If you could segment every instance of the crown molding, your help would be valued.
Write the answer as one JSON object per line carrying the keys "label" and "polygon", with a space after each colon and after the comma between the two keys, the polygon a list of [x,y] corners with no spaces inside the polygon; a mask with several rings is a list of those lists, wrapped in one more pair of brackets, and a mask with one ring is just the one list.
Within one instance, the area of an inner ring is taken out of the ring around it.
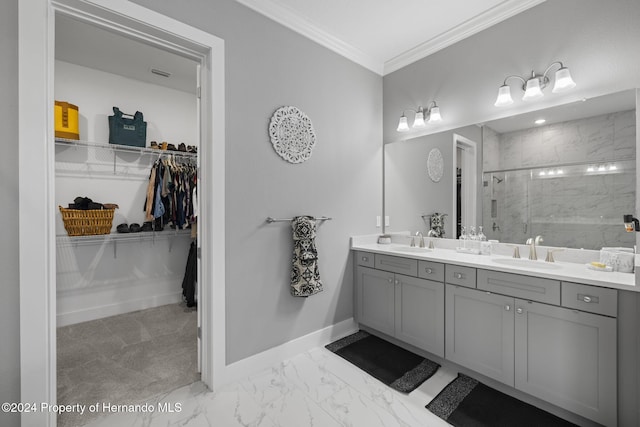
{"label": "crown molding", "polygon": [[391,73],[447,47],[524,11],[547,0],[507,0],[502,3],[427,41],[407,51],[384,63],[383,75]]}
{"label": "crown molding", "polygon": [[239,3],[310,39],[315,42],[368,69],[383,76],[406,66],[515,15],[541,3],[547,0],[506,0],[498,5],[427,41],[383,63],[372,56],[334,36],[301,16],[289,8],[273,0],[269,1],[261,0],[235,0]]}
{"label": "crown molding", "polygon": [[370,55],[334,36],[305,19],[288,8],[274,1],[254,0],[235,0],[239,3],[269,18],[294,31],[329,49],[377,74],[382,75],[384,64]]}

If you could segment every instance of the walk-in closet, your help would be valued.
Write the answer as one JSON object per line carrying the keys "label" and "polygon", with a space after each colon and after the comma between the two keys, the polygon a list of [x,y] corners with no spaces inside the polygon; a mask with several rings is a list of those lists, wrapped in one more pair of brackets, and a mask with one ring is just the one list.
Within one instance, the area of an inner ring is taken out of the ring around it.
{"label": "walk-in closet", "polygon": [[[198,300],[197,220],[201,213],[197,204],[199,130],[198,126],[197,63],[192,60],[91,23],[58,13],[55,20],[55,99],[77,107],[78,138],[55,138],[55,194],[56,212],[57,397],[59,404],[134,404],[200,379]],[[141,111],[147,125],[143,146],[110,142],[109,116],[115,115],[113,106],[129,116]],[[74,218],[61,215],[68,210],[115,209],[104,235],[83,228],[74,235],[68,231]],[[93,417],[102,415],[99,411],[93,414],[65,414],[58,417],[58,426],[82,425]]]}

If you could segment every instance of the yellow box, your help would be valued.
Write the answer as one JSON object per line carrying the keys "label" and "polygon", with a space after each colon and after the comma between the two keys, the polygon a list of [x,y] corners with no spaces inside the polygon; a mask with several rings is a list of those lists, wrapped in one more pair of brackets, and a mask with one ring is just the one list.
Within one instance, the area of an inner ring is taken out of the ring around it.
{"label": "yellow box", "polygon": [[79,140],[79,113],[77,105],[61,101],[55,101],[54,110],[55,133],[55,137],[59,138]]}

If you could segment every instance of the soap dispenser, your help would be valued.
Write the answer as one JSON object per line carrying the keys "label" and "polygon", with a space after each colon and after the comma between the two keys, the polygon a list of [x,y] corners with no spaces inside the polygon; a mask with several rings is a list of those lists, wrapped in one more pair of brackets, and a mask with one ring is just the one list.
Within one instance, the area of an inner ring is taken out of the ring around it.
{"label": "soap dispenser", "polygon": [[626,231],[629,232],[640,231],[640,224],[638,220],[632,215],[624,215],[623,218]]}

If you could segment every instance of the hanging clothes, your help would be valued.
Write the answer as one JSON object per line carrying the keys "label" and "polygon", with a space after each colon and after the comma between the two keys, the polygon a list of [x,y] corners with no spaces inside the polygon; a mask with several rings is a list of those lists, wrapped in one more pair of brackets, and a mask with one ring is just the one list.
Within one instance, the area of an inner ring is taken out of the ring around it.
{"label": "hanging clothes", "polygon": [[191,243],[186,265],[185,272],[182,284],[183,299],[184,299],[188,307],[194,307],[196,304],[195,297],[195,293],[197,277],[197,246],[195,241]]}
{"label": "hanging clothes", "polygon": [[294,296],[307,297],[322,291],[323,287],[320,277],[318,263],[318,257],[315,243],[316,229],[316,221],[314,217],[308,216],[297,216],[292,219],[292,227],[294,247],[291,275],[291,294]]}
{"label": "hanging clothes", "polygon": [[187,229],[197,220],[194,215],[193,198],[197,180],[197,167],[187,164],[181,164],[171,157],[155,162],[152,166],[149,179],[144,207],[146,221],[160,221],[162,225],[168,225],[172,228]]}

